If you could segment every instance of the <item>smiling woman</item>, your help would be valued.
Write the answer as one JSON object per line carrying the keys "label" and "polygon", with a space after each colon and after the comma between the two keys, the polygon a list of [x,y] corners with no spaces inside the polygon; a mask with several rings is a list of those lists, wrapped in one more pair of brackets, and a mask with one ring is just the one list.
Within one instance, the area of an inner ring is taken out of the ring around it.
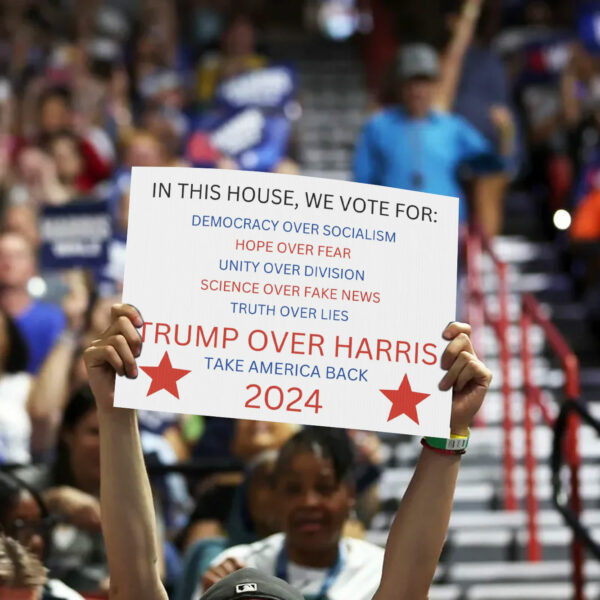
{"label": "smiling woman", "polygon": [[371,600],[378,588],[383,560],[383,549],[361,540],[343,537],[342,529],[355,503],[354,487],[352,481],[353,456],[349,440],[344,432],[327,430],[322,428],[312,428],[300,431],[282,447],[275,467],[273,486],[278,519],[282,532],[255,543],[233,547],[220,554],[213,562],[214,567],[205,574],[202,585],[206,588],[222,577],[220,570],[225,562],[253,567],[287,581],[307,598],[351,598],[355,600]]}

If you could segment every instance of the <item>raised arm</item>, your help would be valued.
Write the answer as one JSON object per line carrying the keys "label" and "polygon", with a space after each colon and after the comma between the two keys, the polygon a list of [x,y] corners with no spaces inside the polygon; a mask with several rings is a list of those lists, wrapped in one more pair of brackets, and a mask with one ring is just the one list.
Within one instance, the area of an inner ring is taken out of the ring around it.
{"label": "raised arm", "polygon": [[451,111],[454,104],[457,90],[461,75],[465,55],[472,41],[481,8],[482,0],[465,0],[461,13],[453,30],[453,34],[441,57],[441,74],[435,104],[440,110]]}
{"label": "raised arm", "polygon": [[85,315],[89,301],[89,293],[83,273],[77,269],[67,273],[65,278],[70,290],[61,304],[66,318],[66,327],[45,359],[34,385],[27,406],[32,423],[32,450],[35,455],[43,454],[55,446],[58,428],[71,391],[71,371],[74,359],[79,348],[79,341],[85,325]]}
{"label": "raised arm", "polygon": [[[412,478],[399,507],[387,541],[381,584],[373,600],[426,600],[447,532],[453,501],[460,460],[460,455],[445,455],[424,447]],[[444,338],[450,341],[442,357],[442,368],[447,371],[440,383],[440,389],[453,389],[453,401],[451,423],[451,433],[458,435],[468,435],[468,429],[474,416],[480,407],[491,380],[491,373],[475,355],[469,336],[471,326],[459,323],[451,323],[444,332]]]}
{"label": "raised arm", "polygon": [[129,305],[115,305],[112,309],[112,324],[84,353],[91,388],[97,402],[100,433],[101,486],[100,500],[102,521],[111,581],[110,597],[114,600],[140,598],[147,600],[167,600],[167,594],[160,580],[157,539],[151,491],[143,459],[135,410],[113,408],[115,375],[137,377],[135,358],[141,351],[141,339],[136,329],[143,324],[138,311]]}

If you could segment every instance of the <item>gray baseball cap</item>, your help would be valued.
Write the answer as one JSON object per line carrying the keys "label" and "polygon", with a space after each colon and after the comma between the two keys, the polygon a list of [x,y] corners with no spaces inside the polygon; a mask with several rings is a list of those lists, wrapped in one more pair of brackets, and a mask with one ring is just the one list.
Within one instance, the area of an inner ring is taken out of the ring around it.
{"label": "gray baseball cap", "polygon": [[396,76],[401,79],[408,79],[416,77],[425,77],[433,79],[438,77],[439,73],[439,62],[437,54],[434,48],[427,44],[423,43],[415,43],[402,46],[399,50],[396,57],[395,68]]}
{"label": "gray baseball cap", "polygon": [[273,576],[252,568],[244,568],[230,574],[215,584],[202,596],[200,600],[304,600],[303,595],[284,581]]}

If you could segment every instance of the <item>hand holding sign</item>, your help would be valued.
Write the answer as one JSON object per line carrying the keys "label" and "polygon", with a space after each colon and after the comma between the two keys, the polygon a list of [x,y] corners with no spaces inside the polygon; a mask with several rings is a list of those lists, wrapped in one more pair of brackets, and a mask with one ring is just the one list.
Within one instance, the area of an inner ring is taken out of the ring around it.
{"label": "hand holding sign", "polygon": [[125,304],[114,304],[111,309],[111,324],[98,339],[94,340],[84,352],[84,359],[89,377],[89,382],[99,410],[110,410],[113,406],[114,399],[115,373],[121,376],[125,375],[132,378],[137,377],[138,371],[135,359],[141,352],[141,338],[136,328],[142,326],[143,322],[139,312],[132,306]]}
{"label": "hand holding sign", "polygon": [[[109,410],[113,407],[115,374],[135,379],[139,374],[136,359],[140,355],[142,347],[141,337],[137,330],[144,325],[138,309],[126,304],[116,304],[111,308],[112,323],[99,338],[93,341],[84,353],[84,360],[88,370],[91,388],[100,410]],[[470,425],[475,415],[480,408],[491,380],[491,371],[475,356],[470,339],[470,325],[453,321],[443,332],[443,337],[449,341],[442,358],[442,369],[447,370],[440,383],[440,388],[453,390],[451,421],[453,433],[462,434]]]}
{"label": "hand holding sign", "polygon": [[475,415],[481,406],[492,378],[491,371],[477,358],[470,339],[471,327],[467,324],[455,322],[449,324],[443,334],[444,339],[451,340],[442,356],[442,368],[446,368],[447,372],[439,383],[440,390],[453,388],[451,422],[451,433],[457,435],[468,435],[468,429]]}

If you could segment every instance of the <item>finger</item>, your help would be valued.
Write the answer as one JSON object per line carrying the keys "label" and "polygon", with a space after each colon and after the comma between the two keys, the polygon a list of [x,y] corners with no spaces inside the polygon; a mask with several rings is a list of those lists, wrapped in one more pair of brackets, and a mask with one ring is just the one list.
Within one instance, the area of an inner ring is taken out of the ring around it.
{"label": "finger", "polygon": [[99,523],[98,517],[93,511],[89,510],[89,506],[84,509],[77,514],[76,513],[74,520],[76,525],[83,529],[92,530],[98,527]]}
{"label": "finger", "polygon": [[91,346],[83,352],[84,361],[88,368],[101,367],[108,365],[112,367],[119,376],[124,375],[124,365],[118,353],[113,346]]}
{"label": "finger", "polygon": [[474,355],[475,353],[469,336],[465,332],[461,332],[448,344],[442,355],[441,364],[442,369],[447,370],[451,367],[462,351],[466,351]]}
{"label": "finger", "polygon": [[491,380],[491,373],[482,362],[473,357],[465,366],[458,376],[454,388],[458,392],[462,391],[469,383],[473,382],[487,387]]}
{"label": "finger", "polygon": [[233,558],[229,559],[235,567],[235,570],[239,570],[245,568],[245,564],[236,558],[231,557]]}
{"label": "finger", "polygon": [[473,356],[468,352],[463,350],[454,361],[451,367],[440,381],[438,388],[441,390],[449,390],[453,386],[462,370]]}
{"label": "finger", "polygon": [[89,514],[91,515],[86,515],[82,520],[82,527],[92,531],[98,528],[99,524],[100,524],[96,516]]}
{"label": "finger", "polygon": [[115,304],[111,306],[111,320],[116,321],[120,316],[124,316],[130,319],[136,327],[141,327],[143,324],[143,320],[141,315],[137,308],[129,304]]}
{"label": "finger", "polygon": [[93,504],[89,504],[85,509],[85,513],[87,517],[90,521],[95,522],[99,520],[100,516],[100,512],[98,507]]}
{"label": "finger", "polygon": [[125,372],[128,377],[134,378],[138,375],[137,367],[133,353],[126,339],[123,335],[119,334],[110,336],[106,341],[106,344],[112,346],[118,353],[125,368]]}
{"label": "finger", "polygon": [[134,356],[140,356],[142,345],[141,335],[132,322],[130,318],[122,315],[115,320],[109,327],[104,334],[103,337],[107,337],[113,335],[122,335],[126,340]]}
{"label": "finger", "polygon": [[442,334],[444,338],[449,340],[454,339],[457,335],[461,333],[466,333],[469,337],[471,333],[471,327],[469,324],[456,321],[449,323],[444,330]]}
{"label": "finger", "polygon": [[220,578],[215,574],[214,569],[210,569],[204,574],[202,578],[203,588],[205,591],[213,585],[218,582]]}
{"label": "finger", "polygon": [[221,563],[213,568],[213,572],[215,577],[219,580],[225,577],[229,574],[229,572],[225,567],[223,563]]}
{"label": "finger", "polygon": [[228,574],[232,573],[242,568],[236,560],[232,558],[228,558],[230,559],[225,560],[223,564],[222,563],[223,568],[227,571],[227,575]]}

